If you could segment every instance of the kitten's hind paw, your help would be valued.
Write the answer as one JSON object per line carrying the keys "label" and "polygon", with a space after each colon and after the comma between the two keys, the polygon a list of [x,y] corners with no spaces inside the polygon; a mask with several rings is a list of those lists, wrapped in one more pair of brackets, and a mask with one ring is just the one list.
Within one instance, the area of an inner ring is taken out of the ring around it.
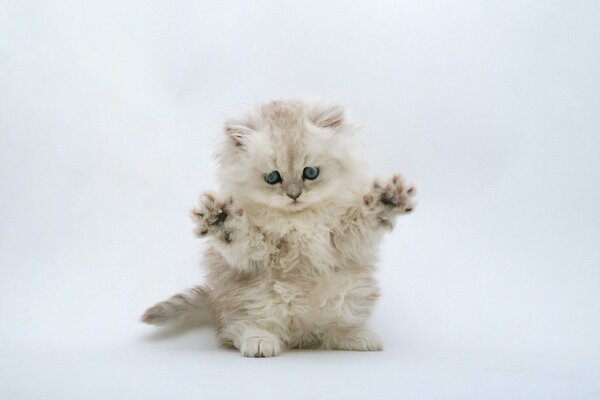
{"label": "kitten's hind paw", "polygon": [[379,336],[370,330],[364,329],[358,329],[350,332],[338,332],[328,337],[324,343],[326,348],[338,350],[359,351],[379,351],[383,350],[383,345]]}
{"label": "kitten's hind paw", "polygon": [[243,334],[234,342],[236,346],[245,357],[255,357],[259,358],[276,356],[280,354],[282,350],[282,346],[281,342],[277,336],[270,332],[262,329],[250,328],[245,330]]}
{"label": "kitten's hind paw", "polygon": [[258,336],[254,337],[251,337],[241,344],[240,350],[245,357],[258,357],[256,358],[273,357],[279,355],[281,351],[281,346],[278,340],[274,338],[267,336]]}
{"label": "kitten's hind paw", "polygon": [[238,216],[244,212],[240,209],[235,210],[233,207],[233,198],[230,196],[223,196],[210,192],[206,192],[201,196],[200,205],[191,211],[191,216],[197,226],[194,232],[198,237],[203,237],[210,234],[218,234],[225,242],[231,242],[231,232],[225,228],[226,223],[232,213]]}

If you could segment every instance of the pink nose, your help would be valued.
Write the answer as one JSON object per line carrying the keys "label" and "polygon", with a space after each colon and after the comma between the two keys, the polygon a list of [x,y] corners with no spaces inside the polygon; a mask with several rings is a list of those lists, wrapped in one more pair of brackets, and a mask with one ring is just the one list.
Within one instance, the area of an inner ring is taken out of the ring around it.
{"label": "pink nose", "polygon": [[286,195],[292,199],[295,200],[301,195],[302,191],[300,190],[296,191],[294,191],[286,192]]}

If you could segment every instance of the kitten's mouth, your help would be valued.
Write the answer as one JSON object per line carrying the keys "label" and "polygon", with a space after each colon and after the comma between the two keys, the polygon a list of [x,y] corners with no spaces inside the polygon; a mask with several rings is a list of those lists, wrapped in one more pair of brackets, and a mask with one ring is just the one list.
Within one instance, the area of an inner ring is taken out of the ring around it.
{"label": "kitten's mouth", "polygon": [[298,210],[304,208],[305,203],[297,200],[291,201],[293,202],[288,203],[288,205],[290,208]]}
{"label": "kitten's mouth", "polygon": [[298,213],[305,210],[310,206],[310,202],[308,202],[303,199],[289,199],[285,203],[281,204],[281,208],[289,212],[294,213]]}

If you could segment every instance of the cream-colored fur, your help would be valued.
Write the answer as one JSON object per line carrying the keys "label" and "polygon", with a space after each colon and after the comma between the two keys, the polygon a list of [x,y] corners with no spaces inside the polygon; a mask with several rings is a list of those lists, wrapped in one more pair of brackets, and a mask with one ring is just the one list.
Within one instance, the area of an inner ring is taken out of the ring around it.
{"label": "cream-colored fur", "polygon": [[[178,295],[147,310],[141,320],[156,325],[186,319],[198,321],[210,311],[221,343],[238,347],[245,356],[262,357],[276,356],[285,348],[318,346],[331,349],[352,350],[381,350],[381,340],[365,326],[379,292],[374,275],[378,246],[383,233],[393,227],[396,216],[413,211],[414,186],[406,185],[397,173],[388,179],[370,182],[363,177],[354,135],[355,128],[339,106],[310,101],[277,101],[258,107],[243,120],[227,122],[223,140],[217,154],[219,162],[218,175],[222,184],[221,192],[202,194],[199,206],[192,210],[196,236],[207,238],[208,245],[204,258],[207,275],[206,285]],[[319,175],[315,180],[303,179],[304,167],[319,167]],[[265,175],[272,171],[279,171],[282,181],[275,184],[265,183]]]}

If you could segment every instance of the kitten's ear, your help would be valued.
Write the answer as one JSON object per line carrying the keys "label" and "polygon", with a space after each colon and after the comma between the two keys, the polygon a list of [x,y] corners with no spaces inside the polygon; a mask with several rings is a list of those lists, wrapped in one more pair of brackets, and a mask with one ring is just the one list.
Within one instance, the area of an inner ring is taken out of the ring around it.
{"label": "kitten's ear", "polygon": [[317,104],[311,111],[309,115],[310,121],[315,125],[322,128],[330,128],[334,129],[339,127],[344,122],[345,114],[343,107],[338,105],[332,104]]}
{"label": "kitten's ear", "polygon": [[253,133],[253,128],[247,123],[240,121],[230,120],[226,122],[224,130],[226,135],[229,137],[236,148],[245,149],[245,143],[248,136]]}

